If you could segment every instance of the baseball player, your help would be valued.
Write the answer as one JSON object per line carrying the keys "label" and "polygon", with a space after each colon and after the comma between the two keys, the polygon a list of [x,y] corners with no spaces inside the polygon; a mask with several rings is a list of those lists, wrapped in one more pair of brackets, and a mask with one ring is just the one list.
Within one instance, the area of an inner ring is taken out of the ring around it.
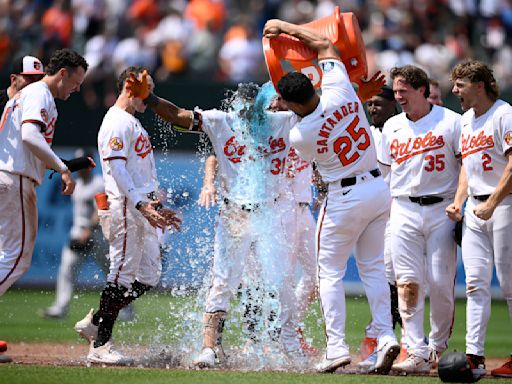
{"label": "baseball player", "polygon": [[436,80],[429,78],[429,97],[426,99],[433,105],[443,106],[443,103],[441,90],[439,82]]}
{"label": "baseball player", "polygon": [[[125,364],[132,361],[115,350],[110,340],[115,322],[120,310],[159,283],[161,271],[161,257],[158,231],[171,226],[178,229],[180,221],[172,210],[162,207],[156,196],[158,184],[152,145],[148,134],[134,114],[145,112],[146,106],[140,99],[129,96],[126,86],[126,80],[130,73],[140,75],[144,69],[140,67],[129,67],[120,74],[117,82],[119,94],[115,104],[108,111],[104,118],[98,134],[98,148],[101,160],[105,190],[108,197],[111,219],[109,231],[109,247],[110,270],[105,288],[102,290],[98,312],[91,310],[84,319],[76,323],[75,330],[90,343],[90,349],[86,359],[91,362],[110,364]],[[153,84],[149,78],[151,89]]]}
{"label": "baseball player", "polygon": [[[469,363],[476,378],[483,376],[485,372],[484,342],[490,313],[491,297],[490,288],[494,263],[499,282],[508,305],[510,318],[512,318],[512,259],[509,252],[512,247],[511,224],[512,206],[512,107],[507,103],[499,99],[499,89],[491,69],[483,63],[476,61],[469,61],[456,65],[450,77],[453,83],[452,93],[460,99],[462,110],[460,147],[462,155],[462,164],[457,191],[453,203],[447,207],[446,212],[453,220],[460,221],[464,202],[468,198],[464,213],[462,244],[462,255],[466,279],[467,311],[466,352]],[[503,366],[491,372],[495,376],[512,377],[512,359],[509,359]]]}
{"label": "baseball player", "polygon": [[15,94],[26,86],[34,82],[41,80],[45,73],[42,63],[38,58],[31,56],[25,56],[15,59],[13,62],[10,77],[10,83],[9,87],[3,90],[0,90],[0,110],[3,110],[8,100],[12,98]]}
{"label": "baseball player", "polygon": [[[393,90],[389,86],[384,86],[379,94],[372,97],[367,101],[367,111],[372,123],[370,127],[371,133],[376,145],[377,154],[377,158],[381,157],[379,153],[381,148],[382,130],[385,122],[393,116],[399,113],[398,109],[398,105],[394,98]],[[392,262],[389,244],[389,220],[386,225],[385,238],[384,256],[386,275],[390,289],[391,311],[394,329],[397,322],[401,327],[402,323],[398,309],[398,293],[396,285],[395,273]],[[376,350],[378,333],[371,321],[366,329],[364,338],[361,344],[360,351],[363,362],[358,363],[358,367],[364,370],[371,369],[376,361],[377,355]],[[389,168],[379,163],[379,168],[384,175],[384,179],[388,185],[390,177]]]}
{"label": "baseball player", "polygon": [[57,117],[57,111],[54,99],[67,100],[72,93],[79,90],[88,66],[84,58],[72,50],[64,49],[54,52],[46,69],[46,74],[42,80],[26,86],[7,103],[0,122],[0,188],[2,195],[0,202],[0,296],[30,267],[37,230],[37,211],[35,187],[41,184],[47,168],[60,172],[64,194],[69,195],[73,192],[75,183],[68,168],[51,149]]}
{"label": "baseball player", "polygon": [[320,298],[326,326],[327,346],[325,358],[317,367],[318,372],[331,372],[350,363],[351,359],[345,339],[345,307],[343,281],[347,260],[354,248],[356,252],[356,260],[366,291],[375,325],[379,331],[378,358],[375,368],[376,373],[388,373],[393,361],[400,350],[391,326],[389,294],[381,288],[386,285],[383,257],[384,231],[391,199],[388,188],[380,175],[377,165],[375,148],[363,107],[352,86],[345,68],[331,42],[315,31],[279,20],[269,20],[264,28],[264,35],[269,38],[277,38],[281,32],[291,35],[318,52],[318,59],[323,72],[321,97],[316,94],[310,80],[303,73],[292,72],[281,78],[278,84],[278,91],[288,108],[301,118],[290,134],[291,144],[305,161],[315,159],[323,181],[328,183],[328,193],[322,206],[317,225],[317,258],[319,270]]}
{"label": "baseball player", "polygon": [[[203,132],[207,134],[217,155],[220,183],[221,206],[217,220],[214,247],[213,277],[207,300],[203,323],[203,349],[193,363],[200,367],[213,367],[225,358],[221,342],[223,325],[232,295],[239,287],[247,255],[253,250],[260,270],[261,286],[281,302],[281,327],[290,327],[293,320],[292,310],[283,304],[291,301],[285,297],[291,294],[288,284],[283,284],[286,277],[289,253],[284,243],[281,223],[276,219],[275,204],[282,190],[282,180],[286,171],[286,155],[289,148],[288,139],[289,129],[296,123],[296,117],[291,112],[274,112],[266,111],[275,92],[269,83],[261,89],[253,84],[241,84],[237,92],[239,96],[231,101],[232,110],[225,112],[216,110],[202,111],[188,111],[149,93],[144,83],[132,79],[133,93],[143,99],[161,117],[177,126],[188,127],[188,132]],[[296,334],[288,338],[289,333],[281,333],[280,340],[285,352],[294,357],[301,351]]]}
{"label": "baseball player", "polygon": [[[446,347],[453,323],[454,303],[454,283],[456,267],[456,245],[453,239],[454,224],[442,214],[455,193],[459,168],[458,138],[460,134],[459,115],[445,108],[428,103],[429,87],[427,74],[418,67],[407,66],[393,69],[391,73],[395,98],[402,108],[402,113],[387,120],[382,131],[380,162],[390,168],[390,186],[393,203],[391,208],[389,228],[390,232],[389,245],[397,281],[400,314],[406,331],[408,359],[392,366],[393,370],[412,373],[428,373]],[[428,346],[425,342],[423,326],[424,310],[424,294],[426,286],[430,287],[431,309],[431,329]]]}

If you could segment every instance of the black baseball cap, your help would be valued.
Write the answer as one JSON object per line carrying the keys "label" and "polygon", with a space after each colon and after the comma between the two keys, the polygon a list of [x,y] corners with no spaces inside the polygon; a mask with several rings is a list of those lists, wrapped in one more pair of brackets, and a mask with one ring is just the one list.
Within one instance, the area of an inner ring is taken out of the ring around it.
{"label": "black baseball cap", "polygon": [[44,70],[43,65],[39,59],[33,56],[25,56],[15,59],[13,63],[11,74],[34,75],[43,75],[45,74]]}

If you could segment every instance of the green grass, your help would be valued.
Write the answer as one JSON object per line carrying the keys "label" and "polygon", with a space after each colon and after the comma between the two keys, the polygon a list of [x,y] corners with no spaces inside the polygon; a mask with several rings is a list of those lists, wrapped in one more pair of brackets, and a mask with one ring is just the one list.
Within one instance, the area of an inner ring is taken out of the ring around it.
{"label": "green grass", "polygon": [[[88,309],[97,307],[99,299],[99,292],[88,292],[76,294],[71,306],[69,316],[63,320],[47,320],[37,316],[37,309],[47,307],[53,300],[53,292],[41,291],[10,290],[0,298],[0,338],[13,342],[79,342],[72,326],[76,321],[82,318]],[[149,345],[156,342],[163,344],[174,344],[196,332],[200,332],[201,306],[195,296],[173,296],[163,292],[147,295],[136,302],[137,321],[126,323],[117,322],[113,338],[130,343]],[[486,356],[491,357],[504,357],[509,355],[512,350],[512,338],[504,335],[510,335],[510,322],[505,301],[494,301],[492,307],[492,312],[486,339]],[[366,298],[353,297],[347,299],[347,314],[346,329],[347,341],[354,352],[358,346],[370,316]],[[313,344],[319,347],[324,346],[324,332],[318,304],[314,304],[311,309],[306,320],[306,335],[312,338]],[[449,348],[464,351],[465,323],[465,301],[457,301],[454,328]],[[240,343],[240,323],[235,312],[228,324],[225,341],[227,345]]]}
{"label": "green grass", "polygon": [[[34,366],[0,365],[0,373],[3,383],[16,384],[44,384],[48,383],[99,384],[133,384],[147,383],[156,384],[179,384],[197,383],[220,384],[250,384],[277,383],[284,384],[319,383],[323,384],[336,383],[374,383],[378,384],[395,383],[428,383],[439,382],[438,378],[426,377],[394,377],[351,375],[335,375],[301,374],[274,372],[236,372],[214,371],[196,371],[128,368],[130,369],[95,368]],[[492,379],[483,379],[481,383],[497,382]],[[511,382],[508,380],[499,380],[499,383]]]}
{"label": "green grass", "polygon": [[[126,368],[116,369],[76,367],[35,366],[6,364],[0,366],[0,381],[11,384],[20,383],[108,383],[202,383],[265,383],[269,382],[290,383],[328,383],[335,382],[352,383],[361,382],[382,384],[399,380],[409,383],[431,382],[435,379],[424,377],[382,377],[351,375],[329,375],[297,374],[277,372],[233,372]],[[45,320],[37,315],[37,309],[47,307],[53,300],[53,292],[29,290],[10,290],[0,298],[0,338],[12,342],[55,342],[75,344],[82,343],[73,330],[73,325],[91,308],[98,306],[99,292],[82,292],[75,295],[68,318],[61,320]],[[202,303],[194,296],[173,296],[164,292],[147,295],[136,302],[137,321],[126,323],[118,322],[113,336],[116,342],[145,345],[190,345],[200,341],[200,324]],[[502,301],[495,301],[492,306],[492,313],[486,340],[486,357],[505,358],[512,350],[512,343],[507,305]],[[356,352],[369,318],[367,299],[356,297],[347,299],[347,341],[351,347],[352,352]],[[324,348],[323,324],[318,305],[314,304],[311,309],[306,320],[306,333],[317,347]],[[454,331],[450,343],[450,349],[464,350],[465,315],[465,301],[457,301]],[[225,345],[239,345],[243,343],[240,334],[241,325],[235,312],[226,329]]]}

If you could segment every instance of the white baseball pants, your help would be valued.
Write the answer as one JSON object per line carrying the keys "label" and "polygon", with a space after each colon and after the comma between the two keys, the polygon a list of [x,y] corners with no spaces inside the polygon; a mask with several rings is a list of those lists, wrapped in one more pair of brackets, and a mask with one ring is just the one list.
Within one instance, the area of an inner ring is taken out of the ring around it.
{"label": "white baseball pants", "polygon": [[431,331],[429,335],[429,343],[430,347],[442,352],[447,348],[447,344],[452,330],[454,314],[454,294],[456,263],[456,246],[453,236],[455,223],[448,218],[445,213],[445,208],[453,199],[449,198],[440,203],[422,206],[409,200],[407,196],[393,199],[390,217],[391,236],[390,241],[391,249],[395,270],[399,295],[399,308],[406,334],[406,341],[409,353],[428,359],[429,353],[425,338],[423,325],[424,313],[424,300],[427,285],[430,290],[430,312]]}
{"label": "white baseball pants", "polygon": [[127,288],[131,288],[132,283],[136,280],[143,284],[153,287],[157,285],[160,279],[162,267],[160,248],[160,243],[158,238],[157,229],[151,226],[145,217],[134,207],[128,204],[125,198],[113,198],[109,197],[111,215],[109,241],[110,272],[107,277],[107,281],[118,284]]}
{"label": "white baseball pants", "polygon": [[487,327],[491,309],[491,294],[490,289],[494,263],[498,279],[505,299],[508,305],[510,319],[512,319],[512,233],[511,229],[512,207],[512,196],[507,196],[495,210],[492,217],[487,222],[474,216],[473,209],[481,202],[471,197],[468,198],[465,213],[462,242],[462,257],[466,276],[467,314],[466,353],[475,355],[484,356],[484,345]]}
{"label": "white baseball pants", "polygon": [[361,279],[364,285],[371,311],[373,322],[379,333],[379,347],[384,343],[395,338],[392,327],[388,284],[385,275],[383,255],[385,226],[388,219],[391,200],[388,186],[381,177],[366,176],[353,186],[342,188],[339,182],[330,184],[328,194],[323,204],[317,225],[317,250],[321,307],[325,320],[327,341],[326,358],[335,358],[348,355],[349,349],[345,339],[345,321],[346,317],[345,294],[342,280],[345,274],[348,259],[353,250]]}
{"label": "white baseball pants", "polygon": [[0,296],[29,269],[36,238],[38,221],[37,200],[34,181],[26,177],[3,171],[0,171],[0,292]]}

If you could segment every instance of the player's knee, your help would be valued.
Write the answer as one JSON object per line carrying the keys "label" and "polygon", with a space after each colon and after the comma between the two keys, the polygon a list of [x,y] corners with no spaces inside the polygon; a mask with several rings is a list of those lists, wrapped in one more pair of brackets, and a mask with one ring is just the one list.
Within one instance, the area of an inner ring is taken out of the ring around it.
{"label": "player's knee", "polygon": [[399,308],[401,312],[405,315],[412,315],[412,313],[418,304],[420,288],[419,284],[415,282],[405,281],[398,281],[397,286],[399,301]]}

